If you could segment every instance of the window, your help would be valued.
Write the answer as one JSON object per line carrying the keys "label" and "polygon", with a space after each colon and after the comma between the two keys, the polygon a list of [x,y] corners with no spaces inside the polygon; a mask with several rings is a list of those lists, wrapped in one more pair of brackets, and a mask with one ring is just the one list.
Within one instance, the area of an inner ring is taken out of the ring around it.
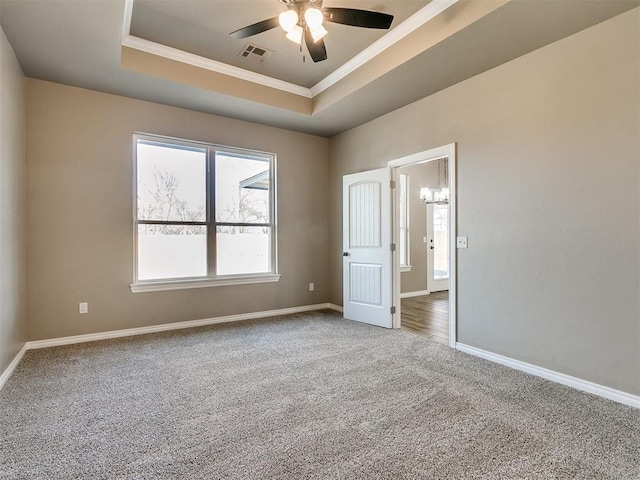
{"label": "window", "polygon": [[164,290],[273,281],[277,281],[275,229],[275,155],[271,154],[146,135],[134,135],[135,167],[135,244],[136,248],[134,283],[130,286],[133,292]]}
{"label": "window", "polygon": [[399,174],[399,224],[400,228],[399,243],[399,250],[400,268],[401,272],[411,271],[410,258],[410,241],[409,218],[408,190],[409,186],[409,181],[408,174]]}
{"label": "window", "polygon": [[434,280],[445,280],[449,278],[449,256],[448,235],[449,231],[448,224],[448,220],[449,204],[433,204],[433,224],[434,234],[433,241],[433,276]]}

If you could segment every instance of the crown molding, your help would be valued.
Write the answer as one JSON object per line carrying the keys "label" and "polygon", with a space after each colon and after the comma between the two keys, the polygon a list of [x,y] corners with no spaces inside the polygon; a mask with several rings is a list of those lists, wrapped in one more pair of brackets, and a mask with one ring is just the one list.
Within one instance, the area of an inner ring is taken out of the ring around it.
{"label": "crown molding", "polygon": [[313,98],[337,83],[354,71],[450,7],[458,2],[458,0],[433,0],[409,18],[316,84],[312,88],[308,88],[237,67],[134,36],[130,32],[134,0],[125,0],[122,36],[122,46],[139,50],[151,54],[243,80],[308,98]]}
{"label": "crown molding", "polygon": [[311,88],[312,96],[314,97],[326,90],[369,61],[444,11],[459,1],[457,0],[433,0],[413,15],[347,62],[326,77]]}
{"label": "crown molding", "polygon": [[132,48],[144,52],[218,73],[283,91],[307,98],[312,98],[311,90],[307,88],[274,78],[220,62],[140,38],[128,34],[122,41],[122,46]]}
{"label": "crown molding", "polygon": [[124,9],[123,25],[121,34],[122,42],[124,42],[125,38],[130,35],[130,30],[132,18],[133,8],[133,0],[125,0]]}
{"label": "crown molding", "polygon": [[122,33],[122,46],[132,48],[147,53],[226,75],[308,98],[312,98],[311,90],[308,88],[236,67],[161,44],[136,37],[130,34],[134,0],[125,0]]}

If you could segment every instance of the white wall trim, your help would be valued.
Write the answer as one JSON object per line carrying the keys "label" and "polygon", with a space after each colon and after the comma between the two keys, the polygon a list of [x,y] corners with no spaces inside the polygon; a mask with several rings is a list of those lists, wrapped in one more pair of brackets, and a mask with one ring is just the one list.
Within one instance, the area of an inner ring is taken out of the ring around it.
{"label": "white wall trim", "polygon": [[213,278],[192,280],[160,281],[153,281],[130,284],[131,293],[141,293],[189,289],[251,284],[279,282],[281,274],[260,274],[258,275],[240,275],[235,277],[231,276],[223,278]]}
{"label": "white wall trim", "polygon": [[121,34],[122,42],[129,36],[132,18],[133,8],[133,0],[125,0],[124,7],[123,25]]}
{"label": "white wall trim", "polygon": [[103,332],[41,340],[27,342],[4,372],[0,376],[0,391],[20,362],[27,350],[37,349],[117,338],[169,331],[253,319],[257,319],[327,309],[342,312],[342,307],[329,303],[317,304],[266,311],[255,312],[217,317],[142,327]]}
{"label": "white wall trim", "polygon": [[333,310],[337,312],[343,313],[344,310],[342,306],[336,305],[337,304],[328,303],[326,308]]}
{"label": "white wall trim", "polygon": [[323,92],[378,55],[456,3],[459,0],[432,0],[431,2],[365,49],[319,82],[310,89],[313,97]]}
{"label": "white wall trim", "polygon": [[291,83],[220,62],[164,45],[130,35],[126,35],[122,41],[122,45],[134,49],[211,71],[283,91],[307,98],[312,98],[311,89]]}
{"label": "white wall trim", "polygon": [[518,370],[564,385],[589,393],[623,404],[640,409],[640,396],[638,396],[578,378],[514,359],[487,351],[461,343],[456,343],[456,349],[462,352],[496,363]]}
{"label": "white wall trim", "polygon": [[22,359],[24,355],[28,349],[27,344],[25,344],[14,358],[10,364],[0,376],[0,389],[1,391],[5,384],[11,376],[18,365]]}
{"label": "white wall trim", "polygon": [[[456,245],[457,227],[457,195],[456,174],[457,152],[455,143],[445,145],[405,156],[386,162],[391,171],[391,180],[396,180],[397,168],[404,166],[431,161],[444,158],[448,158],[448,173],[450,194],[449,205],[449,223],[450,245],[449,267],[450,271],[449,284],[449,344],[450,348],[456,348],[457,336],[457,253]],[[396,311],[393,317],[393,328],[401,328],[401,304],[400,300],[402,297],[400,292],[401,274],[399,266],[399,255],[397,251],[393,253],[393,296],[394,304],[397,300]],[[399,235],[399,224],[397,220],[397,205],[393,206],[393,238],[397,239]],[[392,203],[397,204],[395,195]]]}
{"label": "white wall trim", "polygon": [[[27,342],[18,353],[10,364],[0,376],[0,391],[17,367],[27,350],[44,348],[117,338],[189,328],[253,319],[270,317],[326,309],[342,312],[343,307],[330,303],[324,303],[297,307],[233,315],[181,322],[104,332],[93,334],[81,335]],[[558,383],[620,403],[640,409],[640,396],[635,395],[530,364],[464,344],[457,342],[456,349],[462,352],[537,376]]]}
{"label": "white wall trim", "polygon": [[329,88],[388,48],[396,43],[459,1],[457,0],[433,0],[428,4],[343,65],[327,76],[311,88],[304,87],[207,58],[137,37],[130,34],[131,22],[134,0],[125,0],[122,36],[122,45],[131,48],[208,70],[227,75],[308,98],[312,98]]}
{"label": "white wall trim", "polygon": [[406,292],[400,294],[400,298],[405,298],[416,297],[430,294],[430,290],[422,290],[418,291]]}
{"label": "white wall trim", "polygon": [[328,303],[323,304],[319,304],[265,311],[247,313],[179,322],[158,325],[103,332],[91,334],[72,336],[27,342],[26,349],[36,349],[96,341],[108,339],[124,337],[204,326],[216,324],[271,317],[331,308]]}
{"label": "white wall trim", "polygon": [[134,0],[125,0],[122,33],[122,45],[134,49],[208,70],[234,77],[308,98],[312,98],[311,89],[267,76],[190,53],[161,44],[130,35]]}
{"label": "white wall trim", "polygon": [[389,161],[388,162],[388,167],[400,167],[417,163],[421,163],[433,160],[437,160],[455,155],[455,143],[451,143],[443,146],[415,153]]}

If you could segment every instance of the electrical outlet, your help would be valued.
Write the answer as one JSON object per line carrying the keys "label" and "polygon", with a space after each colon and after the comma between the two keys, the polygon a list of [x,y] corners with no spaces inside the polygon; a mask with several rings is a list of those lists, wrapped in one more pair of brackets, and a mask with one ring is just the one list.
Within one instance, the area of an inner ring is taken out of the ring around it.
{"label": "electrical outlet", "polygon": [[88,302],[82,302],[80,303],[79,304],[79,312],[80,314],[84,314],[88,313]]}
{"label": "electrical outlet", "polygon": [[314,283],[309,283],[309,291],[314,291],[314,287],[315,289]]}
{"label": "electrical outlet", "polygon": [[457,248],[460,249],[464,249],[468,248],[468,237],[464,236],[459,236],[461,237],[457,237]]}

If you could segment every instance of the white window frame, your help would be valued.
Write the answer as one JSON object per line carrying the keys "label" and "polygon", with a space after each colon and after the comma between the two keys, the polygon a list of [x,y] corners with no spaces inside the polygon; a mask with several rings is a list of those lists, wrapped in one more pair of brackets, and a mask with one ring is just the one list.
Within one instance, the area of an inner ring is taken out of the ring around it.
{"label": "white window frame", "polygon": [[[398,187],[399,203],[401,211],[400,216],[404,215],[405,223],[404,229],[405,231],[405,241],[399,243],[400,253],[399,258],[402,258],[402,252],[404,249],[406,263],[402,264],[402,262],[399,266],[401,272],[410,272],[412,268],[410,261],[410,217],[409,194],[409,189],[410,181],[409,174],[400,173],[398,176]],[[400,226],[400,230],[402,230],[402,226]]]}
{"label": "white window frame", "polygon": [[[133,235],[134,239],[133,272],[133,282],[130,286],[132,293],[136,293],[175,290],[221,286],[277,282],[280,278],[278,271],[277,243],[276,170],[276,154],[272,153],[175,138],[135,132],[133,136]],[[138,224],[157,224],[157,221],[138,220],[137,165],[137,146],[139,140],[164,144],[206,149],[207,176],[206,187],[206,218],[204,222],[168,222],[174,224],[202,225],[207,227],[207,277],[174,278],[143,280],[138,279]],[[224,153],[243,156],[265,158],[269,161],[270,202],[269,223],[217,222],[215,216],[215,153]],[[263,226],[271,228],[270,249],[270,272],[263,273],[228,275],[215,275],[216,239],[216,230],[218,226]]]}

